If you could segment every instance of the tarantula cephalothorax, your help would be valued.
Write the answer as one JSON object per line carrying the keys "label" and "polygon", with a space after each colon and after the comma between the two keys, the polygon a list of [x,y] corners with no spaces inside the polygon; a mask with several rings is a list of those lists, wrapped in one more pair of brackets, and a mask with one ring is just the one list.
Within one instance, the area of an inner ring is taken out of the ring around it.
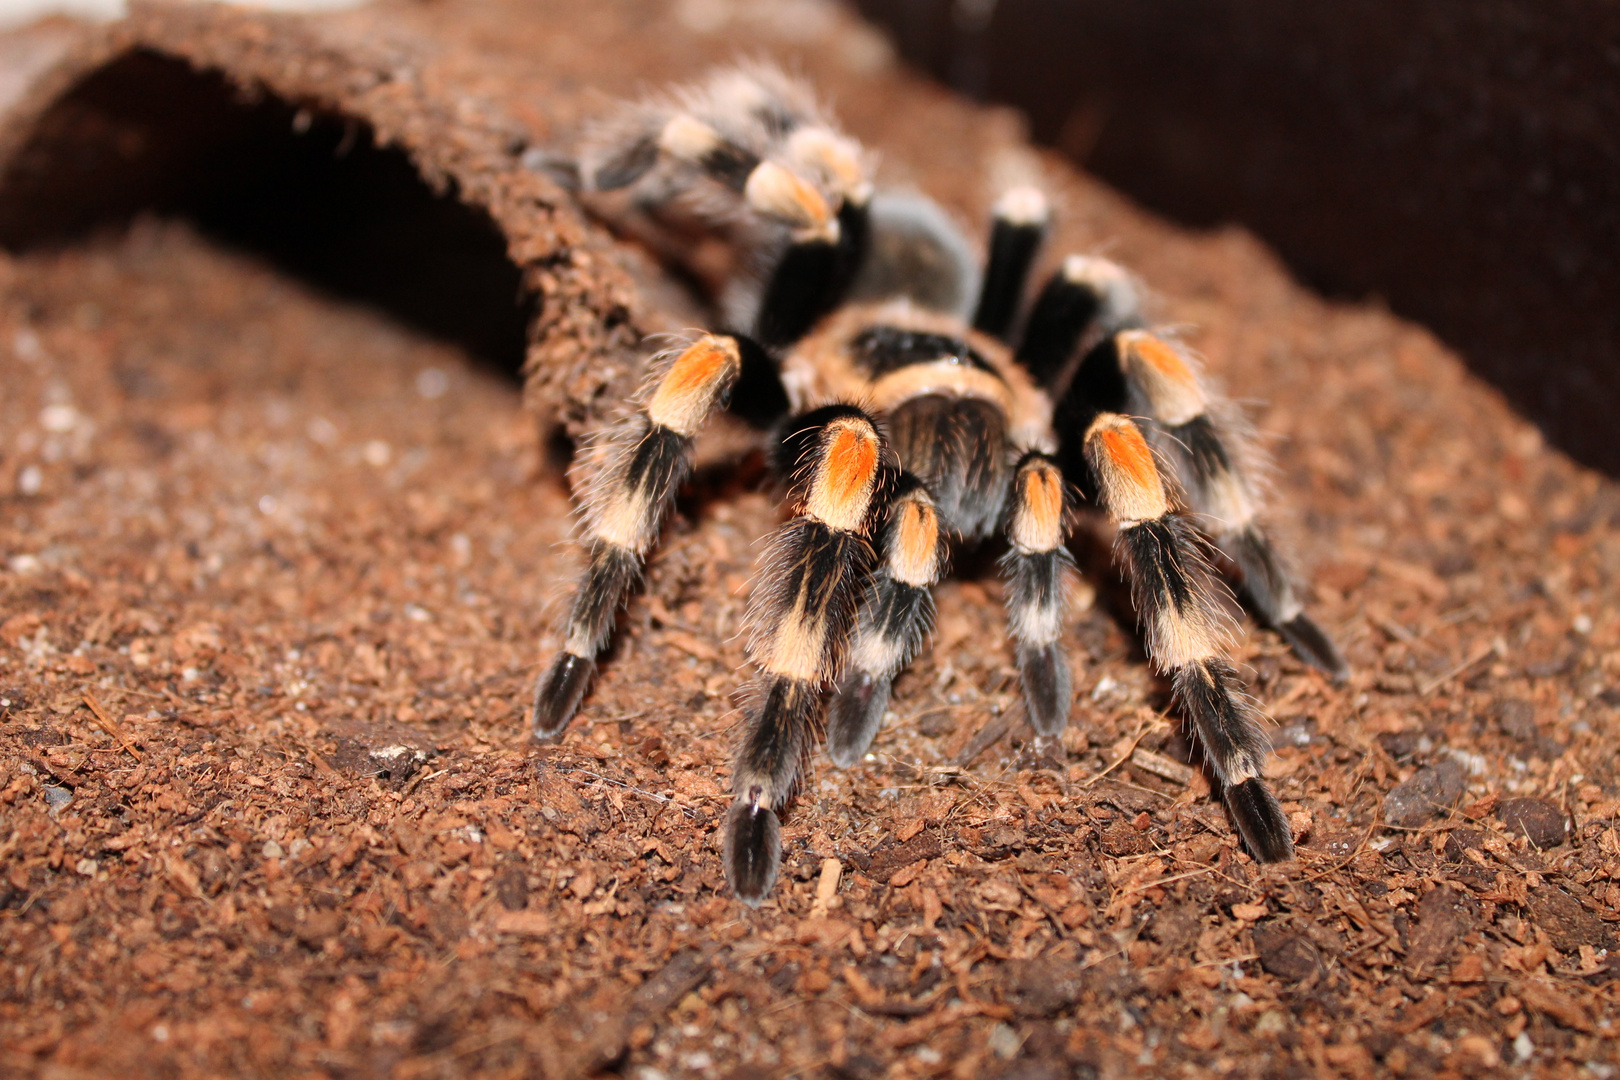
{"label": "tarantula cephalothorax", "polygon": [[591,131],[573,167],[582,192],[627,191],[642,216],[699,224],[730,239],[752,270],[720,297],[730,331],[706,334],[657,358],[633,414],[590,441],[576,466],[587,567],[575,591],[562,651],[538,683],[532,718],[536,737],[556,736],[574,714],[690,460],[692,441],[713,411],[728,405],[772,425],[772,462],[791,483],[796,516],[775,531],[753,581],[747,651],[759,671],[745,693],[745,730],[734,761],[724,867],[736,895],[756,905],[771,891],[780,863],[779,811],[792,797],[832,688],[824,735],[832,761],[847,767],[864,755],[888,706],[891,682],[933,626],[932,588],[944,573],[948,546],[1005,533],[1006,602],[1030,723],[1040,735],[1058,734],[1069,719],[1073,681],[1060,643],[1073,564],[1067,547],[1075,490],[1110,514],[1154,665],[1167,674],[1249,851],[1265,862],[1292,857],[1291,831],[1262,775],[1270,744],[1224,653],[1231,631],[1205,549],[1218,548],[1252,610],[1312,664],[1341,677],[1345,663],[1307,614],[1259,520],[1255,451],[1233,409],[1212,397],[1187,354],[1173,342],[1143,329],[1131,279],[1110,261],[1079,256],[1065,259],[1020,320],[1025,282],[1050,221],[1046,198],[1029,187],[1008,192],[998,201],[982,276],[964,238],[932,201],[873,191],[860,147],[832,127],[803,86],[769,69],[732,69],[665,99],[627,106]]}

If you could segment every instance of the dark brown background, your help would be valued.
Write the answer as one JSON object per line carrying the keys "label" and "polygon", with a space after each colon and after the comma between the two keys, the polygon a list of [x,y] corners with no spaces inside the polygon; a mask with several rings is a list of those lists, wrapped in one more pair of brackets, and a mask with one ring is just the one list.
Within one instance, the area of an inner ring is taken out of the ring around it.
{"label": "dark brown background", "polygon": [[904,54],[968,95],[1015,104],[1029,113],[1034,133],[1142,202],[1192,225],[1239,221],[1270,241],[1307,282],[1334,293],[1384,297],[1396,311],[1430,325],[1566,451],[1613,474],[1620,466],[1614,419],[1620,408],[1620,42],[1620,7],[1585,0],[1380,3],[1375,0],[1322,4],[1269,0],[1029,0],[991,5],[933,0],[860,0],[860,8],[895,32]]}

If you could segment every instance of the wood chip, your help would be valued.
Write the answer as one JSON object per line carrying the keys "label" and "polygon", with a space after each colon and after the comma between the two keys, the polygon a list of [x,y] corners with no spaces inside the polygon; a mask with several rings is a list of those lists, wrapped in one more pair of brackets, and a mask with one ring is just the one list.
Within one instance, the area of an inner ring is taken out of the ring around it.
{"label": "wood chip", "polygon": [[1190,767],[1158,753],[1142,748],[1136,748],[1131,755],[1130,763],[1134,766],[1161,778],[1183,786],[1190,784],[1195,771]]}
{"label": "wood chip", "polygon": [[842,870],[841,862],[835,858],[828,858],[823,860],[811,912],[812,918],[826,915],[836,894]]}

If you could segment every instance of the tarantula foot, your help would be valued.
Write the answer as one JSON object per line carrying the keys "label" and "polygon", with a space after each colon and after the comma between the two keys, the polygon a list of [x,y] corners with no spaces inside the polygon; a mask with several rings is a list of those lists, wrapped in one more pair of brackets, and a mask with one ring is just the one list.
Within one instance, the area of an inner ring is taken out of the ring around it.
{"label": "tarantula foot", "polygon": [[1343,684],[1349,677],[1349,666],[1325,632],[1307,614],[1302,613],[1277,626],[1277,631],[1302,660],[1326,674],[1335,684]]}
{"label": "tarantula foot", "polygon": [[850,768],[857,764],[867,751],[880,727],[890,699],[891,679],[857,669],[846,674],[831,701],[826,736],[827,752],[834,764],[841,768]]}
{"label": "tarantula foot", "polygon": [[531,727],[536,740],[548,740],[560,734],[575,714],[594,671],[594,660],[565,652],[560,653],[545,676],[538,682],[531,712]]}
{"label": "tarantula foot", "polygon": [[1072,678],[1068,662],[1061,643],[1055,642],[1041,646],[1023,646],[1018,649],[1018,661],[1022,677],[1029,722],[1039,736],[1054,736],[1060,734],[1067,724],[1072,703]]}
{"label": "tarantula foot", "polygon": [[1224,790],[1224,800],[1241,835],[1253,856],[1260,862],[1271,863],[1291,860],[1295,853],[1290,827],[1275,796],[1260,778],[1252,777]]}
{"label": "tarantula foot", "polygon": [[725,872],[734,893],[739,900],[752,907],[758,907],[770,893],[779,872],[781,860],[780,822],[777,816],[770,808],[746,799],[738,799],[729,811],[725,841]]}

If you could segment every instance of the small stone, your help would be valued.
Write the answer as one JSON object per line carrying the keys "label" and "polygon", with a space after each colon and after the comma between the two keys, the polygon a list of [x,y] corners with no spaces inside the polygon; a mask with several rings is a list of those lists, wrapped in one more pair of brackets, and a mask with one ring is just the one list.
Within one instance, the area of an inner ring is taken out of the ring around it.
{"label": "small stone", "polygon": [[925,713],[916,721],[916,728],[924,737],[937,738],[954,732],[957,728],[956,718],[949,708],[936,708]]}
{"label": "small stone", "polygon": [[1009,967],[1009,1002],[1019,1016],[1033,1018],[1050,1017],[1069,1011],[1082,997],[1085,987],[1076,958],[1063,950],[1055,950],[1053,954],[1026,961],[1014,961]]}
{"label": "small stone", "polygon": [[1503,735],[1519,743],[1528,743],[1535,739],[1538,733],[1533,707],[1530,702],[1520,699],[1509,698],[1498,701],[1495,707],[1495,717],[1497,725]]}
{"label": "small stone", "polygon": [[44,796],[51,813],[56,813],[71,802],[74,793],[69,789],[60,785],[45,784],[44,789]]}
{"label": "small stone", "polygon": [[1420,751],[1425,733],[1419,729],[1408,729],[1403,731],[1382,733],[1375,737],[1380,745],[1391,758],[1397,761],[1408,759]]}
{"label": "small stone", "polygon": [[1546,884],[1530,891],[1526,905],[1531,921],[1546,934],[1553,947],[1564,953],[1576,953],[1584,946],[1605,950],[1615,949],[1616,941],[1604,922],[1572,895],[1558,888]]}
{"label": "small stone", "polygon": [[1541,798],[1523,797],[1505,800],[1498,805],[1495,813],[1511,837],[1525,836],[1538,848],[1549,848],[1563,843],[1567,835],[1567,819],[1563,811],[1555,802]]}
{"label": "small stone", "polygon": [[1402,828],[1417,827],[1454,805],[1466,790],[1465,773],[1462,765],[1454,760],[1448,759],[1433,766],[1422,768],[1409,779],[1389,792],[1384,799],[1384,818],[1389,825]]}
{"label": "small stone", "polygon": [[1255,1023],[1253,1030],[1255,1037],[1265,1039],[1272,1039],[1284,1033],[1288,1028],[1288,1022],[1280,1011],[1273,1009],[1262,1013]]}
{"label": "small stone", "polygon": [[522,865],[514,863],[509,865],[495,876],[495,891],[498,900],[507,911],[520,911],[528,906],[529,892],[526,873]]}
{"label": "small stone", "polygon": [[279,859],[284,857],[285,851],[278,842],[271,840],[265,842],[261,850],[262,856],[267,859]]}
{"label": "small stone", "polygon": [[344,920],[341,914],[335,911],[322,911],[313,914],[296,925],[294,932],[298,939],[309,948],[318,949],[329,939],[334,938],[341,932],[344,926]]}
{"label": "small stone", "polygon": [[988,1046],[992,1053],[1005,1060],[1010,1060],[1016,1057],[1023,1043],[1022,1039],[1013,1028],[1006,1024],[996,1024],[989,1037]]}
{"label": "small stone", "polygon": [[1321,967],[1318,948],[1308,939],[1284,928],[1260,923],[1252,932],[1261,967],[1271,974],[1290,983],[1300,983],[1317,973]]}

